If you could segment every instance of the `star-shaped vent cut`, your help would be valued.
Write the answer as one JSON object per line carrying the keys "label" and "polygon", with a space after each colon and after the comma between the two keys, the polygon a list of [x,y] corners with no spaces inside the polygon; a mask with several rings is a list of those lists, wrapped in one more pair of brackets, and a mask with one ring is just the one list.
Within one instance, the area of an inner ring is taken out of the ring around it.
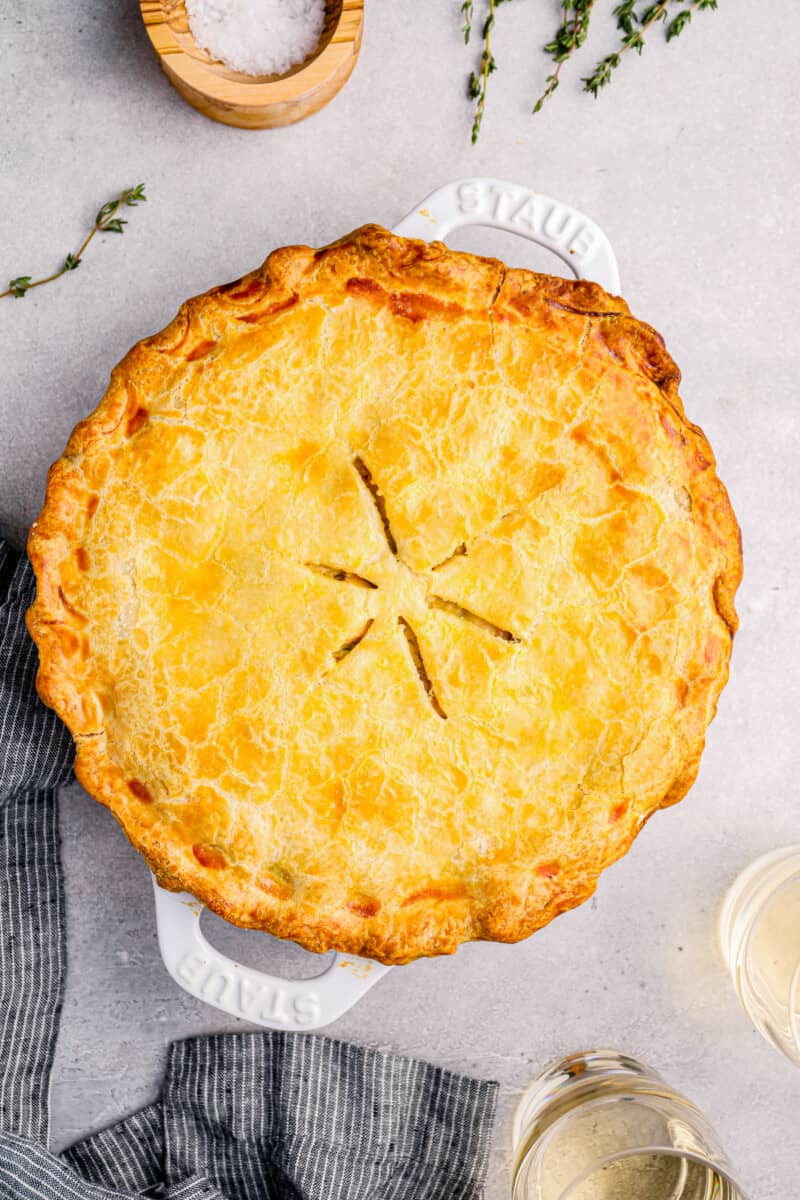
{"label": "star-shaped vent cut", "polygon": [[[463,542],[444,560],[424,572],[414,571],[403,560],[388,517],[386,500],[362,457],[355,455],[353,466],[374,507],[389,552],[390,570],[380,572],[382,583],[351,570],[344,564],[304,562],[308,569],[349,587],[355,587],[377,592],[385,614],[394,621],[404,638],[411,659],[434,713],[442,719],[447,719],[447,714],[436,691],[413,625],[430,609],[441,611],[506,642],[518,643],[521,639],[511,631],[497,625],[460,604],[437,595],[434,589],[436,573],[457,558],[468,554],[469,546]],[[341,662],[361,645],[375,623],[376,617],[371,617],[333,652],[335,663]]]}

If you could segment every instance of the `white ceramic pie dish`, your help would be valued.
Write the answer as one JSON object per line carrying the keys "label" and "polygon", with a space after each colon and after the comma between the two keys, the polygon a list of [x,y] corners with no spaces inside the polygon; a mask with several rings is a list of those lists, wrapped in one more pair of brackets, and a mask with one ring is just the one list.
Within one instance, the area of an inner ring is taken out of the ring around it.
{"label": "white ceramic pie dish", "polygon": [[[308,1031],[328,1025],[344,1014],[391,968],[372,960],[340,953],[314,979],[290,980],[245,966],[213,948],[202,933],[200,922],[204,906],[189,893],[171,893],[159,887],[154,880],[158,937],[162,958],[172,978],[189,994],[226,1013],[264,1027],[292,1031]],[[488,178],[466,178],[449,183],[431,193],[395,227],[394,233],[427,241],[446,240],[450,233],[465,226],[488,226],[517,234],[557,254],[576,278],[594,280],[614,295],[620,292],[620,281],[616,258],[606,235],[592,220],[570,206],[522,186]]]}

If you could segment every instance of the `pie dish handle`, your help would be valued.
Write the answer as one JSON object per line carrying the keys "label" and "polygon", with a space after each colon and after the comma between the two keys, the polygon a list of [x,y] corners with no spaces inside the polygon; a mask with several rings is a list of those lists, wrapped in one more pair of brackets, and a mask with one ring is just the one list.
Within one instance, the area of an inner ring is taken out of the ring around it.
{"label": "pie dish handle", "polygon": [[359,1000],[390,968],[378,962],[337,952],[332,962],[317,977],[300,980],[284,979],[240,964],[213,948],[200,930],[200,920],[204,906],[191,894],[169,892],[160,887],[153,878],[159,946],[166,967],[173,979],[191,995],[228,1014],[264,1027],[299,1032],[316,1029],[335,1021]]}
{"label": "pie dish handle", "polygon": [[568,266],[576,278],[595,281],[611,294],[618,294],[621,285],[616,256],[606,235],[594,221],[572,207],[545,195],[514,184],[494,179],[473,177],[456,180],[432,192],[394,228],[396,234],[428,241],[445,240],[451,231],[466,226],[490,226],[520,235],[553,252]]}

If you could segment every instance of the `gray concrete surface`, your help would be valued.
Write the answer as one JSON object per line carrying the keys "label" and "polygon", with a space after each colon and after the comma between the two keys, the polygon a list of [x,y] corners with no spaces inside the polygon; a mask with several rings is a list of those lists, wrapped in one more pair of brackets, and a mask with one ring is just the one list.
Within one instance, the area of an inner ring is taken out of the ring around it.
{"label": "gray concrete surface", "polygon": [[[710,435],[743,527],[747,566],[732,677],[711,733],[699,780],[686,802],[651,821],[627,859],[605,875],[595,900],[516,948],[473,944],[448,961],[425,962],[392,972],[329,1033],[413,1054],[503,1082],[488,1199],[507,1196],[510,1118],[515,1099],[538,1068],[553,1055],[594,1044],[618,1047],[648,1059],[699,1103],[716,1125],[755,1200],[798,1195],[800,1073],[761,1040],[740,1011],[715,949],[715,918],[722,889],[750,857],[799,836],[800,812],[796,782],[800,595],[796,285],[800,183],[796,18],[790,3],[727,0],[716,14],[701,15],[675,45],[652,44],[597,102],[579,93],[574,69],[549,110],[532,119],[527,110],[548,65],[538,50],[556,22],[557,3],[508,5],[499,11],[495,48],[499,62],[480,145],[470,147],[463,83],[469,60],[460,41],[457,0],[369,0],[362,60],[345,92],[315,119],[285,131],[246,133],[213,124],[186,107],[162,76],[140,24],[137,0],[5,1],[0,6],[0,277],[45,271],[75,244],[102,199],[143,179],[151,200],[133,213],[125,237],[98,245],[77,273],[20,301],[0,301],[0,526],[20,542],[41,500],[46,469],[74,425],[101,397],[110,368],[136,339],[164,325],[184,297],[249,269],[274,246],[298,240],[321,243],[369,219],[391,225],[435,184],[466,174],[491,174],[549,192],[586,210],[606,229],[619,255],[624,291],[635,312],[660,329],[684,372],[683,394],[689,413]],[[63,797],[63,828],[68,876],[70,955],[68,994],[53,1083],[55,1146],[114,1119],[155,1095],[169,1039],[234,1026],[172,985],[157,956],[148,873],[108,816],[74,786]],[[473,232],[469,243],[526,263],[529,248]],[[216,932],[274,963],[300,957],[300,952],[252,945],[253,936]]]}

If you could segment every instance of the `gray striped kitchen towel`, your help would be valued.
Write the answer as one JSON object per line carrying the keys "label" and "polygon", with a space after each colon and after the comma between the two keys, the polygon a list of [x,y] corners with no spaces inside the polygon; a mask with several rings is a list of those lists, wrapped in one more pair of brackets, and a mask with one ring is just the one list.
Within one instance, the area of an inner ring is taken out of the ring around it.
{"label": "gray striped kitchen towel", "polygon": [[35,695],[36,653],[24,627],[24,612],[33,597],[34,582],[29,564],[0,540],[0,1200],[126,1200],[135,1196],[176,1200],[477,1200],[485,1175],[498,1085],[448,1072],[427,1063],[314,1036],[275,1033],[233,1034],[190,1039],[172,1044],[160,1100],[55,1156],[48,1151],[47,1092],[65,980],[64,906],[55,789],[71,775],[72,747],[68,732]]}

